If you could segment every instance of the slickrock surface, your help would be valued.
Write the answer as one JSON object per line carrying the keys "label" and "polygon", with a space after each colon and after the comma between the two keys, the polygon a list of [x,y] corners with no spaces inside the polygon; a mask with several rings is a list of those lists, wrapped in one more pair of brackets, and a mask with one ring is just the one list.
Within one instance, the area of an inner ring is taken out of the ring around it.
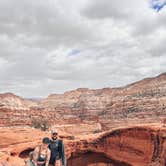
{"label": "slickrock surface", "polygon": [[[113,166],[165,166],[166,150],[166,128],[159,124],[154,124],[152,125],[142,125],[124,128],[119,128],[105,132],[100,133],[96,134],[78,136],[74,139],[70,140],[70,137],[64,137],[63,140],[65,144],[66,149],[66,153],[68,161],[68,166],[82,166],[91,165],[106,166],[108,163]],[[6,129],[2,128],[4,129],[0,129],[1,134],[0,137],[0,163],[6,163],[6,166],[10,165],[15,166],[24,166],[24,161],[27,157],[29,152],[34,149],[34,147],[38,145],[44,136],[49,136],[49,132],[45,133],[38,130],[27,128],[15,128],[11,129],[7,128]]]}

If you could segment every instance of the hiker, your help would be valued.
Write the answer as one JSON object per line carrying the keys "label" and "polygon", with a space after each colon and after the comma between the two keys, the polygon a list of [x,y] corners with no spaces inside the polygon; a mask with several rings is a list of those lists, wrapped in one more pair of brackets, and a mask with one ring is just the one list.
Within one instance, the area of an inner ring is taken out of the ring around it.
{"label": "hiker", "polygon": [[50,156],[49,166],[58,166],[63,165],[61,166],[66,166],[66,162],[65,151],[64,145],[62,140],[58,138],[58,130],[54,130],[53,132],[52,130],[51,137],[52,139],[50,141],[49,148],[51,152],[51,158]]}
{"label": "hiker", "polygon": [[36,147],[33,153],[33,160],[34,166],[47,166],[49,165],[50,155],[51,153],[49,147],[48,149],[49,142],[50,144],[50,139],[47,137],[45,137],[44,139],[43,137],[42,144]]}

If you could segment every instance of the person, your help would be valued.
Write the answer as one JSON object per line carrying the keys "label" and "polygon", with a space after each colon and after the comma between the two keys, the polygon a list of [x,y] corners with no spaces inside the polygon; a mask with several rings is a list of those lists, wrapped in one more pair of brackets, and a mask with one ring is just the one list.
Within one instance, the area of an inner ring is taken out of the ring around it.
{"label": "person", "polygon": [[51,138],[49,146],[48,146],[51,152],[51,158],[50,156],[49,166],[60,166],[61,163],[63,165],[61,166],[66,166],[66,162],[65,149],[63,142],[60,138],[59,140],[58,134],[58,130],[53,130],[51,134]]}
{"label": "person", "polygon": [[50,139],[48,137],[44,137],[42,141],[42,144],[36,147],[33,153],[33,160],[34,166],[48,166],[49,164],[50,156],[51,152],[49,148],[48,149],[49,142],[50,144]]}

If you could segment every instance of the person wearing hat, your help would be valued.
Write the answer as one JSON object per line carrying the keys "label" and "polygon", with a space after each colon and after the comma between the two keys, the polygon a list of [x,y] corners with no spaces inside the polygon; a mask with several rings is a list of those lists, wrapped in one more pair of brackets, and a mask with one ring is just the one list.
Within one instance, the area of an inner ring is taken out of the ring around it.
{"label": "person wearing hat", "polygon": [[65,150],[64,145],[62,140],[58,138],[58,130],[53,130],[51,133],[51,137],[52,139],[50,141],[49,148],[51,152],[51,158],[50,156],[49,166],[60,166],[61,163],[63,165],[61,166],[66,166],[66,161]]}
{"label": "person wearing hat", "polygon": [[49,166],[50,155],[51,153],[50,148],[49,150],[48,146],[50,142],[50,139],[47,137],[46,137],[42,139],[42,144],[36,147],[33,153],[33,162],[34,166]]}

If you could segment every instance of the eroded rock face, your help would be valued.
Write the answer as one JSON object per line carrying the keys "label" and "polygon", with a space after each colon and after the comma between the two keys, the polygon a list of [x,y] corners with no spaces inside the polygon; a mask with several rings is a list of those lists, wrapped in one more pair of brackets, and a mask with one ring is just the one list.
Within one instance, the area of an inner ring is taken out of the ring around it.
{"label": "eroded rock face", "polygon": [[[112,166],[153,166],[151,165],[160,166],[165,166],[166,150],[166,128],[161,126],[161,124],[156,124],[153,126],[138,126],[114,130],[99,134],[86,136],[78,138],[74,140],[70,140],[64,139],[66,149],[66,153],[68,161],[68,166],[92,166],[96,165],[101,166],[105,166],[109,164]],[[48,133],[40,133],[38,130],[39,137],[36,136],[35,140],[32,143],[32,138],[26,139],[27,135],[33,135],[27,132],[31,130],[24,130],[24,134],[21,137],[25,139],[17,142],[10,140],[6,146],[1,140],[1,161],[10,163],[14,165],[16,162],[20,163],[16,166],[23,166],[23,158],[25,159],[30,151],[39,144],[40,140],[44,135],[48,135]],[[4,137],[3,133],[0,138]],[[10,155],[7,155],[7,150]],[[15,142],[15,146],[12,145]]]}
{"label": "eroded rock face", "polygon": [[[156,136],[156,132],[151,129],[145,128],[141,128],[137,127],[139,128],[130,128],[121,130],[121,129],[109,132],[108,132],[89,142],[87,141],[82,141],[82,146],[80,142],[74,146],[73,151],[74,152],[70,153],[72,157],[69,157],[77,161],[78,157],[76,160],[75,154],[78,154],[82,152],[83,154],[87,155],[87,152],[102,154],[110,159],[109,163],[114,165],[117,166],[124,165],[146,166],[150,163],[152,162],[153,155]],[[81,166],[85,165],[83,164],[83,162]]]}
{"label": "eroded rock face", "polygon": [[[165,158],[166,156],[166,129],[158,126],[150,127],[145,126],[141,127],[134,127],[123,129],[119,129],[112,131],[110,131],[100,135],[93,139],[89,140],[82,140],[78,142],[73,143],[72,145],[68,144],[70,153],[68,152],[69,163],[73,163],[72,166],[76,166],[74,160],[81,166],[86,165],[86,163],[90,164],[95,163],[94,158],[98,158],[96,162],[103,162],[102,159],[97,157],[98,155],[102,158],[106,156],[109,160],[105,159],[105,164],[108,163],[117,166],[123,165],[142,166],[154,165],[165,166],[166,162]],[[83,158],[89,156],[93,156],[91,161],[86,161],[85,159],[85,164]]]}
{"label": "eroded rock face", "polygon": [[87,152],[82,154],[80,153],[78,153],[74,155],[74,156],[68,159],[68,166],[78,166],[76,165],[83,166],[129,166],[131,165],[124,162],[118,161],[116,161],[111,159],[104,154],[102,153],[91,152]]}
{"label": "eroded rock face", "polygon": [[[19,97],[9,93],[0,95],[0,126],[25,125],[31,124],[33,118],[44,118],[50,121],[52,125],[57,124],[76,124],[93,122],[101,124],[103,130],[108,130],[113,126],[117,124],[117,120],[119,120],[121,125],[121,120],[127,120],[125,121],[132,124],[147,122],[157,122],[166,116],[166,74],[164,74],[157,76],[159,77],[145,79],[141,81],[119,88],[107,88],[95,90],[85,89],[84,88],[75,90],[58,95],[54,94],[51,95],[47,98],[37,102],[23,99]],[[137,119],[133,121],[136,117]]]}
{"label": "eroded rock face", "polygon": [[4,108],[14,110],[28,110],[31,108],[29,107],[37,106],[37,102],[32,102],[34,101],[24,99],[11,93],[3,93],[5,94],[0,94],[0,108]]}

